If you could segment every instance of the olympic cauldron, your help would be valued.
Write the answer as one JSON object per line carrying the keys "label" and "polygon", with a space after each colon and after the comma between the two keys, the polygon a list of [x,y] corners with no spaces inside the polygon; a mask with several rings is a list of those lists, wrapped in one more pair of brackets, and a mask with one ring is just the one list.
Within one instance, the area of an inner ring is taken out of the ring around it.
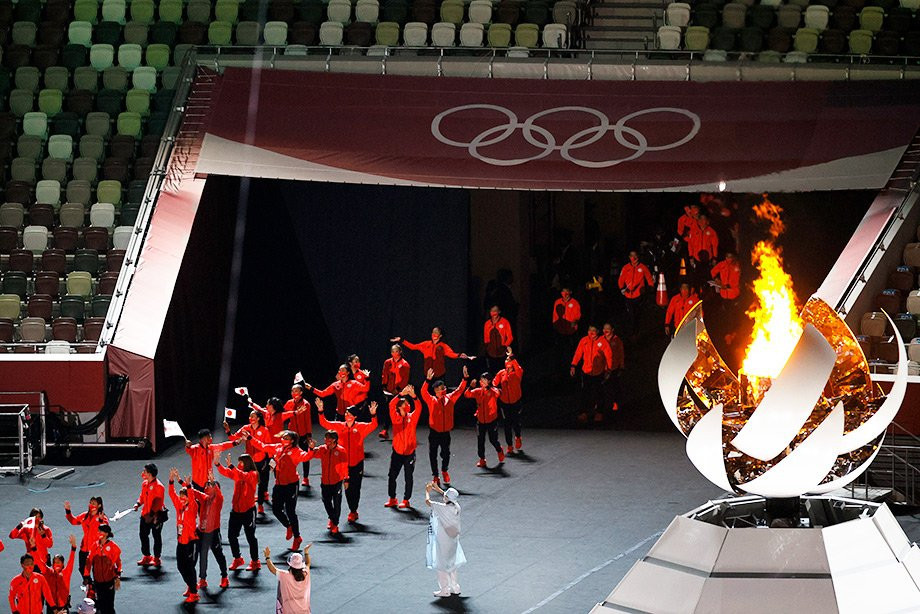
{"label": "olympic cauldron", "polygon": [[837,313],[821,299],[812,296],[799,315],[805,328],[778,377],[754,383],[731,372],[719,355],[705,327],[700,302],[685,317],[661,360],[658,377],[661,399],[676,427],[687,437],[686,448],[690,460],[704,476],[719,487],[738,494],[753,494],[771,498],[795,497],[805,493],[822,494],[844,487],[860,475],[877,455],[886,429],[895,416],[906,392],[907,360],[902,339],[893,325],[899,351],[898,368],[891,391],[886,398],[873,384],[866,359],[851,331]]}

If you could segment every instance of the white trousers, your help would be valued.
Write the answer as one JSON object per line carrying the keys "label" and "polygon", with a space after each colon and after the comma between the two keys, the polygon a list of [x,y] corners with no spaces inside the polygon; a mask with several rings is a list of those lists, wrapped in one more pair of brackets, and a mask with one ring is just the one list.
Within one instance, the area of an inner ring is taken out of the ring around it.
{"label": "white trousers", "polygon": [[441,592],[449,592],[447,591],[458,593],[459,591],[459,586],[457,576],[457,571],[447,572],[438,570],[437,573],[438,582]]}

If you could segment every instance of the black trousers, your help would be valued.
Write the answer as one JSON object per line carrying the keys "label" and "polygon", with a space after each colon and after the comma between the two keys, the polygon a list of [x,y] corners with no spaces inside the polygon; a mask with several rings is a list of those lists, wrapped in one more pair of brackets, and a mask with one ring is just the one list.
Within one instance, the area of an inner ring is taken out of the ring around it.
{"label": "black trousers", "polygon": [[296,512],[296,506],[298,494],[298,482],[284,485],[275,484],[272,493],[272,507],[274,515],[284,527],[292,527],[294,537],[299,537],[299,522]]}
{"label": "black trousers", "polygon": [[359,504],[363,478],[364,460],[353,466],[349,466],[349,472],[348,485],[345,491],[345,495],[350,512],[357,512]]}
{"label": "black trousers", "polygon": [[321,494],[323,503],[329,519],[333,525],[338,525],[341,514],[342,504],[342,490],[343,484],[340,482],[335,484],[321,484]]}
{"label": "black trousers", "polygon": [[596,376],[582,373],[581,396],[581,409],[582,413],[588,413],[598,411],[603,399],[603,375]]}
{"label": "black trousers", "polygon": [[199,575],[200,579],[206,579],[207,575],[208,561],[209,552],[213,554],[219,566],[221,577],[226,577],[228,572],[226,559],[222,549],[222,543],[220,529],[209,532],[200,532]]}
{"label": "black trousers", "polygon": [[198,558],[198,539],[190,541],[188,544],[177,543],[176,548],[176,557],[178,570],[183,580],[191,592],[197,593],[196,563]]}
{"label": "black trousers", "polygon": [[390,498],[396,498],[397,481],[400,471],[403,471],[405,480],[404,497],[405,501],[411,499],[413,487],[413,477],[416,455],[414,451],[408,455],[402,455],[392,450],[388,478],[388,493]]}
{"label": "black trousers", "polygon": [[481,423],[477,422],[477,448],[479,459],[485,458],[485,439],[487,435],[491,444],[496,450],[501,451],[501,446],[498,437],[498,421],[494,420],[490,423]]}
{"label": "black trousers", "polygon": [[380,409],[377,413],[378,424],[382,430],[389,430],[391,423],[389,412],[389,402],[396,396],[392,393],[385,391],[382,394],[381,405]]}
{"label": "black trousers", "polygon": [[236,512],[231,510],[229,518],[228,531],[228,537],[233,558],[241,558],[241,552],[238,538],[241,530],[245,531],[246,538],[249,546],[250,558],[251,561],[259,561],[259,550],[258,541],[255,534],[256,524],[256,508],[254,507],[249,510],[244,512]]}
{"label": "black trousers", "polygon": [[521,437],[522,430],[521,425],[521,412],[520,401],[507,404],[499,401],[499,406],[502,417],[506,446],[512,446],[512,437]]}
{"label": "black trousers", "polygon": [[268,455],[263,460],[255,463],[256,468],[259,476],[257,495],[257,503],[261,505],[265,499],[265,495],[268,491],[268,486],[270,469]]}
{"label": "black trousers", "polygon": [[[309,450],[308,442],[312,437],[312,433],[307,433],[303,435],[298,435],[298,445],[301,449],[306,451]],[[309,479],[309,472],[310,462],[305,460],[302,464],[303,472],[302,478]]]}
{"label": "black trousers", "polygon": [[95,600],[96,610],[97,614],[115,614],[115,592],[114,580],[107,582],[93,582],[93,586],[96,595]]}
{"label": "black trousers", "polygon": [[450,458],[450,449],[451,435],[449,431],[445,432],[440,432],[430,429],[428,438],[429,444],[429,457],[432,475],[436,478],[439,474],[437,459],[440,448],[441,466],[441,471],[448,471]]}
{"label": "black trousers", "polygon": [[605,413],[612,414],[614,403],[618,401],[620,389],[620,378],[619,371],[613,371],[607,379],[603,381],[602,386],[603,397],[599,413]]}
{"label": "black trousers", "polygon": [[83,571],[86,567],[86,562],[89,556],[89,552],[81,549],[78,553],[79,572],[82,576]]}
{"label": "black trousers", "polygon": [[[141,551],[143,556],[151,556],[149,539],[151,532],[153,537],[153,556],[160,559],[162,552],[162,523],[148,523],[141,517],[139,528],[139,534],[141,546]],[[81,562],[81,569],[85,569],[85,563]]]}

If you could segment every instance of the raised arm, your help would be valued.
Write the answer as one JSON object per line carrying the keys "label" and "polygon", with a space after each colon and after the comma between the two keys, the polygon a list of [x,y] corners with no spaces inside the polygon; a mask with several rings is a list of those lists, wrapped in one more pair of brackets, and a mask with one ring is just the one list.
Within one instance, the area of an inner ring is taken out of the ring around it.
{"label": "raised arm", "polygon": [[271,558],[271,553],[270,548],[266,546],[264,549],[264,554],[266,565],[270,573],[277,576],[277,569],[274,564]]}

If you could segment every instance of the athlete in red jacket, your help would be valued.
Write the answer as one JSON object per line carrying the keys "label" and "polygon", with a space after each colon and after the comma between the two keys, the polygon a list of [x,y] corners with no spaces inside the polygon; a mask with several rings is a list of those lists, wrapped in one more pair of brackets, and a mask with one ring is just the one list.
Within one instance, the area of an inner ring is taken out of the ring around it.
{"label": "athlete in red jacket", "polygon": [[[298,434],[298,441],[301,448],[306,449],[305,443],[312,437],[312,420],[310,403],[303,396],[304,388],[303,384],[297,383],[292,386],[291,393],[292,398],[284,404],[285,413],[289,412],[293,414],[288,423],[288,428]],[[302,486],[309,487],[309,461],[303,463]]]}
{"label": "athlete in red jacket", "polygon": [[120,577],[122,572],[121,553],[120,547],[111,539],[113,535],[111,527],[106,524],[100,526],[98,530],[98,541],[89,554],[83,573],[84,586],[92,586],[95,595],[97,614],[115,614],[115,592],[120,589]]}
{"label": "athlete in red jacket", "polygon": [[286,429],[284,424],[294,416],[293,412],[284,412],[284,405],[280,399],[276,397],[272,397],[267,400],[264,408],[253,402],[251,398],[247,397],[250,408],[262,414],[265,425],[272,437],[276,437],[281,432]]}
{"label": "athlete in red jacket", "polygon": [[176,554],[177,565],[179,572],[187,586],[185,593],[187,603],[194,603],[200,601],[195,570],[198,541],[198,506],[194,496],[189,494],[189,490],[183,486],[177,494],[174,483],[180,479],[178,469],[172,467],[170,471],[168,489],[170,498],[176,510],[177,537]]}
{"label": "athlete in red jacket", "polygon": [[335,381],[323,390],[317,389],[309,383],[305,383],[306,388],[320,397],[336,396],[335,416],[344,417],[346,408],[358,405],[366,398],[370,385],[366,377],[361,379],[350,379],[350,369],[344,364],[339,366]]}
{"label": "athlete in red jacket", "polygon": [[[688,250],[690,257],[699,262],[716,260],[718,253],[718,234],[713,228],[709,226],[708,216],[701,214],[698,219],[697,226],[691,230],[688,239]],[[701,255],[704,250],[708,255],[708,259]]]}
{"label": "athlete in red jacket", "polygon": [[47,582],[51,595],[48,605],[49,611],[54,614],[68,614],[70,606],[70,587],[77,546],[76,539],[72,534],[69,538],[71,548],[66,563],[63,555],[58,554],[53,557],[51,567],[44,566],[40,561],[36,561],[36,565]]}
{"label": "athlete in red jacket", "polygon": [[513,337],[510,322],[502,316],[498,306],[491,306],[490,311],[490,317],[484,322],[483,337],[488,370],[497,370],[504,358],[506,350],[510,347]]}
{"label": "athlete in red jacket", "polygon": [[571,290],[567,287],[561,288],[561,296],[554,302],[553,309],[552,320],[555,331],[560,335],[570,336],[576,334],[581,316],[581,312],[580,303],[572,297]]}
{"label": "athlete in red jacket", "polygon": [[[493,380],[492,385],[500,388],[500,394],[498,402],[503,423],[506,446],[506,454],[514,454],[516,448],[519,452],[522,448],[521,408],[520,403],[522,395],[521,383],[524,371],[509,348],[506,355],[504,368],[497,373]],[[514,436],[514,448],[512,444],[512,436]]]}
{"label": "athlete in red jacket", "polygon": [[241,530],[244,530],[249,547],[250,561],[247,571],[257,571],[262,567],[259,558],[258,541],[255,534],[256,524],[256,494],[259,478],[255,464],[250,454],[241,454],[237,466],[233,467],[229,453],[226,459],[226,467],[215,461],[215,465],[220,473],[234,481],[234,486],[228,528],[228,537],[233,558],[229,570],[239,570],[244,564],[238,538]]}
{"label": "athlete in red jacket", "polygon": [[202,492],[209,476],[212,472],[211,468],[215,458],[219,458],[222,452],[235,446],[238,442],[232,440],[220,443],[213,443],[212,432],[208,429],[201,429],[198,433],[199,444],[192,444],[189,440],[185,440],[185,451],[191,458],[191,467],[192,485]]}
{"label": "athlete in red jacket", "polygon": [[740,283],[741,267],[733,252],[726,252],[724,260],[711,269],[711,276],[719,281],[719,293],[722,299],[728,301],[737,299],[740,294]]}
{"label": "athlete in red jacket", "polygon": [[294,539],[291,549],[297,551],[302,543],[299,528],[299,522],[296,512],[296,506],[298,494],[298,481],[297,464],[309,460],[313,457],[311,452],[303,450],[297,446],[297,435],[292,431],[287,430],[280,432],[281,444],[265,444],[255,439],[250,440],[256,448],[265,452],[275,460],[274,470],[275,482],[272,493],[272,504],[273,514],[287,530],[286,539]]}
{"label": "athlete in red jacket", "polygon": [[[142,481],[140,493],[137,501],[134,506],[134,510],[141,509],[139,536],[140,535],[142,558],[136,563],[140,566],[151,565],[156,568],[161,568],[162,537],[161,532],[166,515],[165,502],[165,489],[162,483],[157,479],[158,469],[155,463],[147,463],[141,473]],[[153,537],[153,556],[151,556],[149,540],[152,531]]]}
{"label": "athlete in red jacket", "polygon": [[325,433],[324,444],[317,446],[311,439],[310,446],[312,455],[321,460],[321,488],[322,500],[329,519],[327,527],[334,536],[340,532],[338,526],[341,513],[341,504],[343,483],[347,484],[349,472],[348,465],[348,455],[344,447],[338,444],[338,432],[330,430]]}
{"label": "athlete in red jacket", "polygon": [[[465,364],[463,370],[463,378],[457,388],[449,394],[443,381],[439,380],[432,382],[435,375],[433,368],[427,371],[427,378],[422,388],[422,397],[429,409],[429,459],[434,483],[440,484],[437,459],[439,448],[441,459],[441,472],[445,485],[450,484],[449,468],[450,454],[451,431],[454,425],[454,409],[457,401],[463,394],[467,386],[468,370]],[[434,397],[428,390],[434,388]]]}
{"label": "athlete in red jacket", "polygon": [[79,559],[79,569],[83,569],[90,551],[90,547],[98,542],[98,527],[103,524],[109,524],[109,520],[104,513],[102,497],[95,496],[90,498],[87,511],[76,516],[72,514],[69,500],[64,502],[65,516],[72,525],[80,525],[83,531],[83,536],[80,544]]}
{"label": "athlete in red jacket", "polygon": [[677,235],[686,240],[687,240],[692,230],[698,226],[698,220],[700,212],[699,205],[695,204],[684,207],[684,214],[679,217],[677,224]]}
{"label": "athlete in red jacket", "polygon": [[347,357],[346,362],[352,379],[360,383],[367,383],[366,387],[357,388],[351,393],[353,401],[350,405],[353,409],[354,415],[359,415],[363,412],[364,408],[370,388],[370,370],[361,369],[360,357],[356,354],[352,354]]}
{"label": "athlete in red jacket", "polygon": [[255,410],[250,413],[248,425],[242,427],[232,434],[228,423],[224,420],[224,429],[231,440],[244,440],[246,454],[250,456],[256,468],[259,478],[258,483],[257,510],[259,514],[264,514],[263,501],[268,501],[268,482],[270,470],[269,463],[269,458],[267,454],[254,446],[251,440],[255,439],[265,443],[271,443],[272,435],[264,424],[264,415]]}
{"label": "athlete in red jacket", "polygon": [[[222,509],[224,498],[219,483],[214,480],[213,473],[209,471],[208,480],[201,491],[194,487],[189,488],[188,494],[195,498],[198,505],[199,565],[199,574],[198,589],[204,589],[208,588],[207,573],[209,558],[208,553],[212,553],[219,566],[221,576],[220,587],[224,589],[229,588],[228,572],[226,559],[222,549],[222,543],[220,530]],[[214,461],[219,464],[219,457]],[[191,485],[185,484],[187,488]]]}
{"label": "athlete in red jacket", "polygon": [[323,416],[321,408],[321,401],[317,399],[317,405],[320,409],[319,422],[324,428],[337,433],[339,445],[345,448],[347,453],[348,471],[347,487],[345,491],[345,495],[349,509],[347,520],[349,524],[354,524],[359,518],[358,509],[364,470],[364,440],[377,427],[377,401],[372,402],[369,409],[371,417],[371,422],[356,422],[356,415],[350,410],[346,410],[344,422],[330,422]]}
{"label": "athlete in red jacket", "polygon": [[623,342],[615,332],[610,322],[603,324],[602,335],[609,345],[611,352],[611,363],[609,372],[602,381],[602,401],[598,407],[600,411],[594,415],[595,424],[600,423],[604,420],[603,413],[608,411],[612,413],[619,410],[618,402],[620,391],[620,375],[625,366],[625,356]]}
{"label": "athlete in red jacket", "polygon": [[698,295],[692,291],[688,283],[682,283],[680,287],[680,291],[672,297],[667,308],[665,324],[665,333],[669,335],[677,328],[682,321],[686,313],[700,300]]}
{"label": "athlete in red jacket", "polygon": [[[388,402],[397,395],[409,384],[410,364],[402,357],[402,347],[398,344],[391,346],[391,357],[385,360],[382,369],[382,383],[384,397]],[[387,428],[389,417],[388,412],[382,412],[379,417],[382,429],[378,435],[382,439],[386,439],[388,435]]]}
{"label": "athlete in red jacket", "polygon": [[580,362],[581,364],[581,412],[578,417],[578,422],[587,422],[589,411],[597,415],[599,404],[603,402],[602,380],[611,372],[613,365],[612,351],[608,342],[603,336],[599,336],[596,326],[590,326],[587,335],[580,341],[573,358],[569,374],[574,378]]}
{"label": "athlete in red jacket", "polygon": [[434,377],[439,378],[443,377],[446,372],[445,358],[461,358],[466,359],[470,357],[463,353],[458,354],[442,341],[442,335],[440,327],[433,327],[431,334],[431,339],[416,344],[398,337],[391,339],[391,342],[399,343],[400,342],[407,348],[421,352],[423,356],[423,368],[426,373],[430,370],[434,370]]}
{"label": "athlete in red jacket", "polygon": [[475,415],[477,419],[477,450],[479,458],[476,466],[482,468],[487,466],[485,456],[485,439],[487,434],[490,442],[496,450],[499,463],[503,463],[505,457],[498,438],[498,401],[500,394],[500,390],[490,384],[491,378],[488,373],[483,373],[479,379],[479,387],[472,390],[468,389],[464,394],[467,398],[475,399],[477,408]]}
{"label": "athlete in red jacket", "polygon": [[46,602],[50,604],[53,600],[49,585],[41,573],[35,572],[35,561],[31,554],[25,554],[20,557],[20,564],[23,571],[18,575],[13,577],[10,583],[9,600],[11,611],[15,614],[43,614],[43,607]]}
{"label": "athlete in red jacket", "polygon": [[51,529],[44,524],[43,511],[39,508],[32,508],[29,517],[20,522],[10,533],[9,537],[13,539],[22,539],[26,547],[27,553],[31,554],[35,560],[41,560],[46,566],[50,562],[48,551],[53,545],[53,537]]}
{"label": "athlete in red jacket", "polygon": [[421,406],[414,389],[411,385],[407,385],[401,392],[399,396],[395,396],[389,403],[389,411],[393,429],[392,451],[388,476],[388,491],[389,497],[385,507],[393,507],[397,506],[396,495],[396,481],[400,471],[404,472],[405,487],[403,501],[398,505],[402,510],[410,507],[413,485],[413,475],[416,457],[417,440],[416,431],[421,414]]}

